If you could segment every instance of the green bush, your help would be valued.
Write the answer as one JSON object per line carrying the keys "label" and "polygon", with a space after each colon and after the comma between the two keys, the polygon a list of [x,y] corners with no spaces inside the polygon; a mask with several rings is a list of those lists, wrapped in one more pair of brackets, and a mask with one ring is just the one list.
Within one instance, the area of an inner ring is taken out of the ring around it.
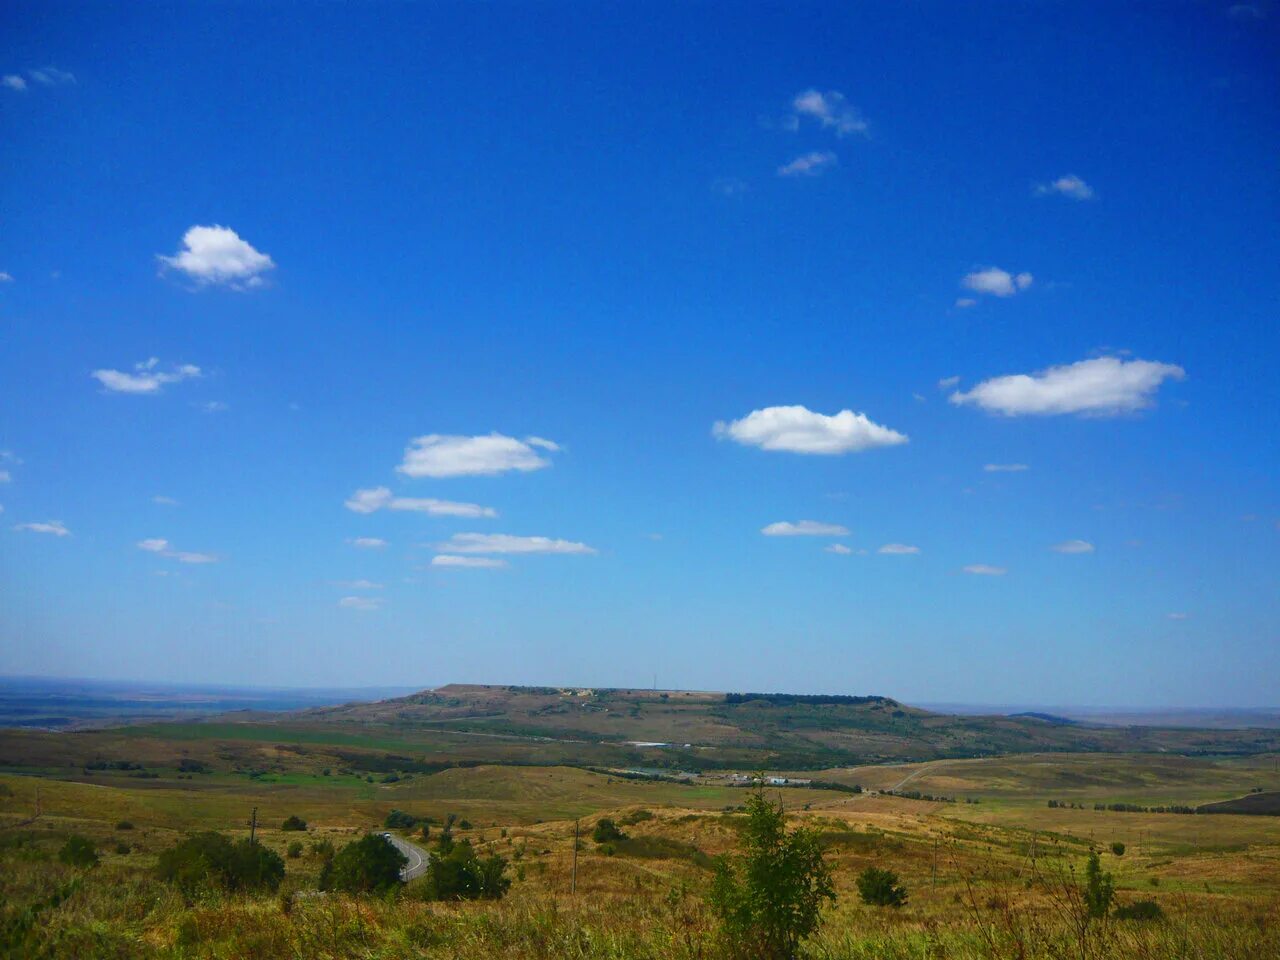
{"label": "green bush", "polygon": [[1088,918],[1099,919],[1107,917],[1114,895],[1114,883],[1111,873],[1101,871],[1099,854],[1095,851],[1090,853],[1085,872],[1085,884],[1082,894]]}
{"label": "green bush", "polygon": [[302,856],[303,850],[303,845],[301,841],[296,840],[289,843],[286,849],[287,858],[296,859]]}
{"label": "green bush", "polygon": [[122,820],[117,823],[115,829],[121,831],[133,830],[134,826],[132,822],[127,820]]}
{"label": "green bush", "polygon": [[899,878],[893,871],[869,866],[859,874],[856,881],[860,898],[864,904],[879,906],[902,907],[908,900],[906,889],[899,884]]}
{"label": "green bush", "polygon": [[511,881],[505,875],[507,861],[497,854],[483,859],[478,857],[469,841],[464,840],[452,845],[447,853],[434,855],[430,861],[423,888],[425,898],[432,900],[500,900],[509,889]]}
{"label": "green bush", "polygon": [[333,843],[327,839],[312,841],[310,844],[310,850],[313,855],[321,857],[325,861],[331,860],[335,854],[335,849]]}
{"label": "green bush", "polygon": [[382,893],[401,884],[400,872],[408,860],[395,846],[381,835],[369,834],[359,840],[348,843],[322,868],[319,885],[321,890],[332,890],[353,893]]}
{"label": "green bush", "polygon": [[394,829],[411,830],[421,822],[421,818],[399,810],[393,809],[387,816],[384,821],[384,827],[387,829]]}
{"label": "green bush", "polygon": [[1114,855],[1121,858],[1126,852],[1126,845],[1122,842],[1117,841],[1111,844],[1111,850]]}
{"label": "green bush", "polygon": [[783,805],[770,802],[759,788],[746,800],[747,821],[742,830],[744,850],[735,862],[723,857],[717,864],[709,902],[720,923],[724,943],[732,955],[763,960],[790,960],[797,955],[801,941],[812,935],[820,925],[823,902],[836,900],[829,867],[825,862],[816,832],[804,827],[787,832]]}
{"label": "green bush", "polygon": [[99,859],[93,844],[85,837],[78,835],[73,835],[68,838],[58,854],[59,861],[70,866],[86,868],[96,866]]}
{"label": "green bush", "polygon": [[612,819],[602,818],[596,823],[592,835],[594,842],[598,844],[612,843],[624,839],[625,835],[618,827]]}
{"label": "green bush", "polygon": [[115,851],[117,855],[127,855],[131,852],[131,848],[129,844],[122,842],[117,842],[115,846]]}
{"label": "green bush", "polygon": [[156,867],[159,878],[174,884],[189,895],[205,886],[217,886],[229,891],[267,889],[275,891],[284,875],[284,862],[278,855],[260,844],[244,839],[234,843],[224,835],[207,831],[185,839],[172,848],[161,853]]}
{"label": "green bush", "polygon": [[307,827],[307,822],[295,815],[291,815],[283,821],[281,828],[284,831],[306,831]]}
{"label": "green bush", "polygon": [[1159,904],[1151,900],[1139,900],[1131,904],[1118,906],[1113,913],[1114,917],[1121,920],[1150,921],[1155,921],[1164,919],[1164,914]]}

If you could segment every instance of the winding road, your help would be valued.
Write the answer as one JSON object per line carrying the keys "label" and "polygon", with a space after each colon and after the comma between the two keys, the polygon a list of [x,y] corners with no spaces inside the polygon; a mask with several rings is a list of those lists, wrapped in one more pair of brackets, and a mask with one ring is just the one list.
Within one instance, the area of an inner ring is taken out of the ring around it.
{"label": "winding road", "polygon": [[406,882],[421,876],[426,872],[430,858],[430,853],[410,842],[390,833],[384,833],[383,836],[407,858],[408,863],[401,871],[401,879]]}

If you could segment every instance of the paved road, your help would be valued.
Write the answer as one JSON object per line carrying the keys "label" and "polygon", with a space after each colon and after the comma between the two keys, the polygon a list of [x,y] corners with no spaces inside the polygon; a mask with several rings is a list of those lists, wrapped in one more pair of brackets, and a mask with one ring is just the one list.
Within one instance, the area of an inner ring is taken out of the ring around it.
{"label": "paved road", "polygon": [[391,833],[385,833],[384,835],[408,860],[408,864],[401,870],[401,878],[406,882],[422,875],[426,872],[430,856],[429,852]]}

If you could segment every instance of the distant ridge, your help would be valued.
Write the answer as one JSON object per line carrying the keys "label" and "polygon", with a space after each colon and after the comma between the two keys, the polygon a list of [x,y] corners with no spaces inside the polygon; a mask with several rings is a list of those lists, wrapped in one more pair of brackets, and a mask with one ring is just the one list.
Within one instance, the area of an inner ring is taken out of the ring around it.
{"label": "distant ridge", "polygon": [[1069,718],[1047,713],[1032,711],[1026,711],[1010,714],[1008,715],[1013,718],[1023,718],[1039,720],[1050,724],[1066,726],[1077,725],[1078,721]]}

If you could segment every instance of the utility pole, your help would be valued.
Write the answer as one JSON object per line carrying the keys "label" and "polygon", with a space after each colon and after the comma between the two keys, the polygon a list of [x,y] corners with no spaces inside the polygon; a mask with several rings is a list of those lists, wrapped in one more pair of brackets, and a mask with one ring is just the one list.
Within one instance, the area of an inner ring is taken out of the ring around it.
{"label": "utility pole", "polygon": [[576,895],[576,881],[579,837],[579,821],[575,819],[572,864],[571,895]]}
{"label": "utility pole", "polygon": [[253,808],[250,826],[251,830],[249,839],[251,844],[255,842],[257,811],[257,806]]}
{"label": "utility pole", "polygon": [[935,837],[935,841],[933,853],[933,857],[931,871],[931,886],[936,888],[936,874],[938,845],[938,838]]}

